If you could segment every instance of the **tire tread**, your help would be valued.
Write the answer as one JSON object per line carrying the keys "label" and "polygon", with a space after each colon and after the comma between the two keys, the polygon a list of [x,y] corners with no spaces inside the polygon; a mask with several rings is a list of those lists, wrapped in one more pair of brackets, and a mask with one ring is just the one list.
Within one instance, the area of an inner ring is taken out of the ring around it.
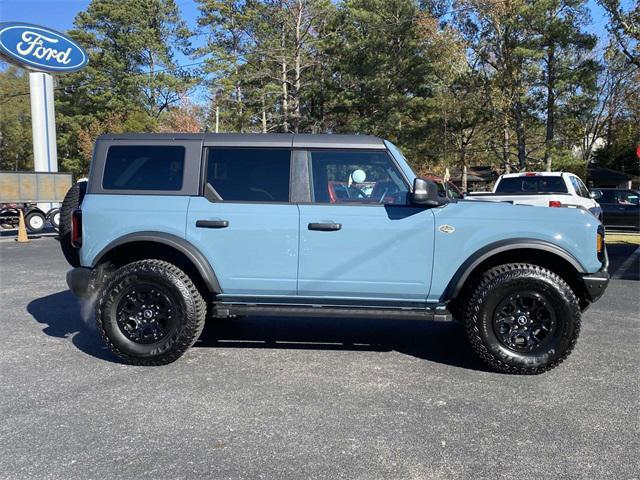
{"label": "tire tread", "polygon": [[[571,288],[564,279],[557,274],[538,265],[525,263],[511,263],[494,267],[483,274],[477,283],[466,303],[464,320],[466,336],[472,348],[482,361],[494,370],[503,373],[526,375],[533,375],[543,373],[554,368],[563,362],[569,355],[575,346],[579,335],[581,320],[581,314],[579,302]],[[481,338],[479,324],[479,319],[481,307],[492,288],[506,279],[524,278],[531,277],[548,281],[556,285],[559,292],[569,304],[574,318],[574,333],[568,346],[559,357],[547,364],[533,367],[510,365],[489,351]]]}
{"label": "tire tread", "polygon": [[[122,267],[114,273],[101,289],[96,304],[96,321],[98,330],[103,341],[114,354],[125,363],[132,365],[153,366],[165,365],[173,362],[182,356],[198,339],[204,327],[207,313],[207,305],[200,292],[188,275],[175,265],[166,261],[157,259],[147,259],[130,263]],[[185,287],[186,291],[181,293],[184,297],[185,293],[194,302],[195,310],[195,315],[193,319],[186,319],[184,329],[169,349],[157,356],[151,357],[140,357],[129,355],[117,347],[110,339],[104,327],[102,320],[103,313],[102,308],[106,299],[112,292],[112,288],[125,276],[142,270],[154,272],[161,275],[166,274],[175,276]]]}

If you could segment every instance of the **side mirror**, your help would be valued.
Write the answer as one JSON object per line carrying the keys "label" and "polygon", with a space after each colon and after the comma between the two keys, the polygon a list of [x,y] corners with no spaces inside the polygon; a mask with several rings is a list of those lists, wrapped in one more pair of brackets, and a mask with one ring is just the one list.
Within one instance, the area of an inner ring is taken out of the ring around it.
{"label": "side mirror", "polygon": [[435,182],[419,178],[415,178],[413,184],[413,189],[411,195],[411,202],[414,204],[430,206],[438,206],[448,202],[448,199],[438,196],[438,188]]}
{"label": "side mirror", "polygon": [[591,191],[589,194],[590,198],[596,200],[600,198],[602,196],[600,192],[595,191]]}

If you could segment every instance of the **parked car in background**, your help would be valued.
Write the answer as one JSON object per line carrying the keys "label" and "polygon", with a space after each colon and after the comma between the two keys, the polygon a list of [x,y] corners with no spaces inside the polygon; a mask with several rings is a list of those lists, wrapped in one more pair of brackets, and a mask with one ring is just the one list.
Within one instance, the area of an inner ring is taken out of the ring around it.
{"label": "parked car in background", "polygon": [[603,213],[603,224],[608,227],[640,230],[640,207],[639,203],[640,195],[640,190],[624,189],[602,188],[595,188],[590,191],[598,201],[601,206]]}
{"label": "parked car in background", "polygon": [[600,206],[579,177],[571,173],[559,172],[523,172],[525,173],[506,174],[499,177],[492,192],[487,193],[483,192],[470,193],[464,197],[470,200],[501,202],[508,202],[516,204],[550,207],[580,208],[588,211],[601,221],[602,213]]}
{"label": "parked car in background", "polygon": [[454,199],[454,200],[463,198],[463,194],[459,188],[453,183],[449,181],[445,182],[443,177],[429,173],[424,174],[420,177],[434,182],[437,184],[439,196],[445,198]]}

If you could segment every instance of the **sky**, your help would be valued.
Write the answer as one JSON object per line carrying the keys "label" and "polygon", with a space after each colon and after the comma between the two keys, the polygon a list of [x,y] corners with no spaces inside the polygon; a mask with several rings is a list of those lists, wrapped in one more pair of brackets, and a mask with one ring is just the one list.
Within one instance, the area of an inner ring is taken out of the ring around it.
{"label": "sky", "polygon": [[[0,0],[0,22],[19,21],[37,24],[58,30],[63,32],[73,27],[73,22],[76,14],[86,9],[91,0]],[[591,11],[591,23],[588,30],[598,36],[602,44],[606,41],[607,34],[606,30],[607,18],[604,12],[594,0],[588,0],[588,6]],[[176,0],[184,19],[189,27],[194,28],[198,14],[196,0]],[[198,103],[204,100],[205,93],[202,88],[198,88],[189,96]],[[182,65],[195,62],[192,59],[178,54],[176,60],[178,64]],[[193,38],[194,43],[201,42],[205,40],[203,36]],[[623,0],[623,4],[630,6],[634,0]]]}

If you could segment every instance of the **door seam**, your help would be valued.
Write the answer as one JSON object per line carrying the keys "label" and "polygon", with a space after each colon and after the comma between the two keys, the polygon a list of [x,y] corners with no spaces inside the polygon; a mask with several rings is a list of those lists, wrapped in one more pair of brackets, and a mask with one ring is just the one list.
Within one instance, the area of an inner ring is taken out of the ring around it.
{"label": "door seam", "polygon": [[299,276],[301,256],[301,216],[300,205],[296,203],[296,207],[298,212],[298,239],[297,246],[298,244],[297,255],[297,261],[296,282],[296,296],[300,295],[299,294]]}

